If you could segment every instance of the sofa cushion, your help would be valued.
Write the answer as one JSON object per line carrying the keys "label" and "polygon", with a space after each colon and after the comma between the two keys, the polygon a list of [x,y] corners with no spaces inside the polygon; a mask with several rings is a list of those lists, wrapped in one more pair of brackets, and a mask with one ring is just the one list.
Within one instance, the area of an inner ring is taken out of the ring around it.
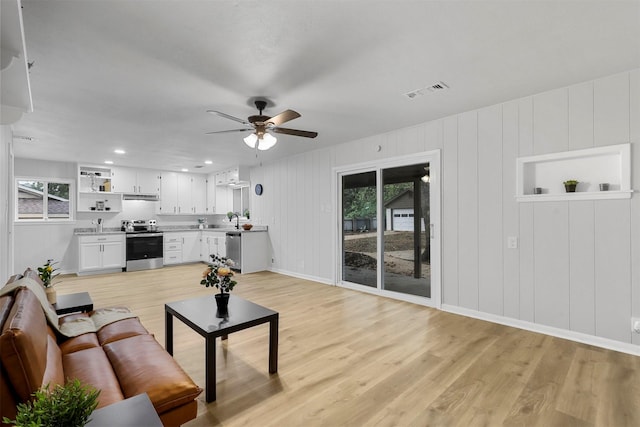
{"label": "sofa cushion", "polygon": [[49,336],[45,317],[39,301],[33,293],[25,289],[20,289],[15,295],[15,300],[10,312],[3,326],[0,338],[0,360],[11,382],[18,397],[22,400],[27,400],[34,391],[41,387],[44,374],[46,367],[47,347]]}
{"label": "sofa cushion", "polygon": [[48,337],[47,352],[46,365],[42,381],[42,385],[48,385],[52,387],[59,384],[62,385],[65,381],[65,375],[63,369],[61,351],[54,339],[50,334]]}
{"label": "sofa cushion", "polygon": [[146,392],[159,414],[194,400],[202,391],[154,338],[150,335],[139,335],[105,344],[103,347],[119,380],[125,396],[129,397]]}
{"label": "sofa cushion", "polygon": [[99,347],[95,347],[63,355],[62,359],[65,375],[68,380],[78,379],[83,384],[90,385],[95,388],[101,390],[99,397],[98,408],[117,402],[124,399],[118,380],[103,350]]}
{"label": "sofa cushion", "polygon": [[66,354],[86,349],[100,346],[97,337],[96,333],[86,333],[75,337],[67,338],[59,342],[59,346],[62,354]]}
{"label": "sofa cushion", "polygon": [[108,343],[138,335],[147,335],[148,331],[143,327],[138,318],[128,318],[111,323],[104,326],[97,331],[98,342],[103,346]]}

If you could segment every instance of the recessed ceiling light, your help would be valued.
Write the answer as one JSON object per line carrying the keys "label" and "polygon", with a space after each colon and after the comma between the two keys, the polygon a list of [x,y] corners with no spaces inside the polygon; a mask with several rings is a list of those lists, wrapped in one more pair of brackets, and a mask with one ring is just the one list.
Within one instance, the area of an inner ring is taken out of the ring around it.
{"label": "recessed ceiling light", "polygon": [[103,161],[105,162],[103,163],[108,164],[110,165],[114,163],[114,162],[110,160]]}
{"label": "recessed ceiling light", "polygon": [[184,172],[188,172],[188,169],[186,168],[182,168],[181,171]]}
{"label": "recessed ceiling light", "polygon": [[119,154],[124,154],[126,153],[125,150],[121,149],[116,149],[115,148],[114,153]]}
{"label": "recessed ceiling light", "polygon": [[205,160],[204,163],[208,165],[211,165],[213,162],[210,160]]}

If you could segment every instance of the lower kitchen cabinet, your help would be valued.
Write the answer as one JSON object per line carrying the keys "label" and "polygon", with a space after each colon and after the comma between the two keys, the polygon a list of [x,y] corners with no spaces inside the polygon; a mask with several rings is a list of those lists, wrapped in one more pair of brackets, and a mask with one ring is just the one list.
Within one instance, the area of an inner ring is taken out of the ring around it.
{"label": "lower kitchen cabinet", "polygon": [[79,273],[86,272],[104,270],[118,270],[125,267],[125,243],[123,234],[116,234],[112,235],[98,235],[78,236],[79,269]]}
{"label": "lower kitchen cabinet", "polygon": [[203,231],[202,234],[201,256],[201,260],[205,262],[211,262],[210,254],[216,254],[222,257],[226,257],[226,232],[217,232]]}
{"label": "lower kitchen cabinet", "polygon": [[182,263],[182,239],[179,233],[168,233],[164,232],[164,246],[163,244],[164,251],[164,265],[178,264]]}
{"label": "lower kitchen cabinet", "polygon": [[193,262],[197,262],[201,260],[201,244],[200,231],[186,231],[182,232],[164,232],[164,264],[167,265],[177,264]]}

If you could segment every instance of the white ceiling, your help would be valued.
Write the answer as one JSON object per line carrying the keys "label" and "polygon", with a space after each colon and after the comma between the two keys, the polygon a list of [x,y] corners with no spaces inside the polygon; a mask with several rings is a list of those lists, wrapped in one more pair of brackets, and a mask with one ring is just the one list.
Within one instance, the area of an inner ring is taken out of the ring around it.
{"label": "white ceiling", "polygon": [[[14,126],[14,134],[36,138],[33,142],[14,139],[16,157],[100,163],[107,159],[124,166],[207,172],[234,164],[255,164],[384,132],[615,73],[640,66],[640,1],[365,1],[198,1],[22,0],[28,59],[35,62],[30,72],[34,109]],[[206,113],[209,108],[243,118],[257,113],[251,101],[255,96],[266,96],[275,104],[264,112],[272,116],[290,107],[303,115],[284,127],[320,132],[316,140],[280,135],[275,149],[257,154],[242,143],[243,134],[204,135],[208,132],[236,128],[240,124]],[[409,99],[402,94],[442,80],[451,90]],[[201,169],[193,169],[209,158],[214,164]],[[125,148],[127,155],[113,154],[115,148]]]}

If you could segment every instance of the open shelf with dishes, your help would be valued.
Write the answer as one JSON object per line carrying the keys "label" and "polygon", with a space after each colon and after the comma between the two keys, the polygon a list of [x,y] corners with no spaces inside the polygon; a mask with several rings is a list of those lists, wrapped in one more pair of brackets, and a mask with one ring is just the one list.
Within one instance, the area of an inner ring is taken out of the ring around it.
{"label": "open shelf with dishes", "polygon": [[111,169],[107,167],[84,165],[78,165],[78,195],[77,212],[120,212],[122,209],[122,193],[112,193],[112,178]]}
{"label": "open shelf with dishes", "polygon": [[[576,200],[618,199],[630,198],[633,192],[630,185],[631,181],[630,143],[556,153],[518,158],[516,164],[516,199],[521,202]],[[569,180],[574,180],[578,181],[575,192],[567,192],[563,183]]]}

